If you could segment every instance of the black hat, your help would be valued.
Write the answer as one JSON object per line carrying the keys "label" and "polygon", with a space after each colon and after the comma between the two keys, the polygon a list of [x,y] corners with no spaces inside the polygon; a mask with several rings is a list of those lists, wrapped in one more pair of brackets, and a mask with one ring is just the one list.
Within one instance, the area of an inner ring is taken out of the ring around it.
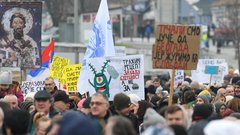
{"label": "black hat", "polygon": [[156,90],[156,87],[154,85],[150,85],[147,89],[147,93],[154,94],[155,94]]}
{"label": "black hat", "polygon": [[34,98],[35,100],[44,99],[51,99],[51,94],[45,90],[40,90],[42,91],[38,91],[35,95]]}
{"label": "black hat", "polygon": [[19,108],[22,110],[29,111],[29,107],[34,104],[33,103],[32,101],[25,101],[23,102],[19,105]]}
{"label": "black hat", "polygon": [[88,97],[83,103],[83,108],[90,108],[91,97]]}
{"label": "black hat", "polygon": [[114,101],[113,102],[116,110],[121,110],[130,106],[131,102],[129,97],[123,93],[119,93],[114,96]]}
{"label": "black hat", "polygon": [[70,99],[69,101],[69,96],[67,95],[65,91],[60,91],[56,93],[54,97],[54,102],[61,101],[63,101],[65,103],[69,103]]}
{"label": "black hat", "polygon": [[206,119],[211,116],[213,112],[213,108],[212,104],[197,104],[194,108],[194,110],[192,116],[193,121],[197,121],[202,119]]}

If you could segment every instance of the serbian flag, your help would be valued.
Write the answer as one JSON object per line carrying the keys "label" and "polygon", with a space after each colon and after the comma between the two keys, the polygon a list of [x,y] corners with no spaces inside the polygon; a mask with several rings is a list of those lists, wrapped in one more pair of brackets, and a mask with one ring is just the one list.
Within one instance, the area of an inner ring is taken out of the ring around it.
{"label": "serbian flag", "polygon": [[115,56],[115,51],[114,47],[111,22],[109,14],[107,0],[101,0],[101,2],[95,19],[92,30],[92,34],[86,50],[83,61],[82,66],[78,80],[77,87],[78,91],[82,94],[88,92],[86,91],[90,91],[86,88],[86,84],[88,84],[88,79],[86,78],[90,75],[89,74],[87,70],[87,65],[86,63],[87,59],[91,58],[102,57]]}
{"label": "serbian flag", "polygon": [[49,45],[47,46],[49,47],[46,47],[41,56],[42,58],[42,63],[40,68],[34,68],[31,70],[30,70],[29,74],[31,77],[35,77],[44,70],[49,67],[49,65],[52,61],[54,54],[54,41],[55,43],[54,39],[52,39]]}

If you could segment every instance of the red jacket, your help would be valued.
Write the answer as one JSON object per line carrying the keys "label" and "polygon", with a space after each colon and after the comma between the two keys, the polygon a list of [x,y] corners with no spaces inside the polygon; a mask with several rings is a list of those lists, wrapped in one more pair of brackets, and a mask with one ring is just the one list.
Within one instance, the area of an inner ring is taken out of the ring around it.
{"label": "red jacket", "polygon": [[22,91],[19,86],[13,85],[11,86],[10,87],[8,91],[4,91],[0,90],[0,98],[2,98],[8,94],[12,94],[17,96],[18,100],[18,103],[21,103],[24,99],[24,97]]}

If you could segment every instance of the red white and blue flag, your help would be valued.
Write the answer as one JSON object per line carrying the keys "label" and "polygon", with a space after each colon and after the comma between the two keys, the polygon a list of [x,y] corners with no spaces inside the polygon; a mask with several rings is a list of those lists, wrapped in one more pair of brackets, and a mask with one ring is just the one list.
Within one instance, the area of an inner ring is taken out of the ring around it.
{"label": "red white and blue flag", "polygon": [[46,47],[41,56],[42,58],[42,63],[40,68],[34,68],[30,70],[29,75],[32,77],[36,77],[38,75],[47,68],[49,67],[49,65],[52,61],[54,54],[54,41],[55,43],[54,39],[52,39],[49,45]]}

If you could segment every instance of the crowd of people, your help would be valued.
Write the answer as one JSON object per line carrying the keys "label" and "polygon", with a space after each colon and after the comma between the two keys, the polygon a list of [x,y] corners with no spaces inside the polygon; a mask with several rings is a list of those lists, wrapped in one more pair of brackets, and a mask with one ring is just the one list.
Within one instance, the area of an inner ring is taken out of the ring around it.
{"label": "crowd of people", "polygon": [[170,78],[161,78],[157,76],[153,77],[145,82],[145,99],[141,99],[138,95],[131,93],[132,94],[119,93],[115,95],[113,101],[109,101],[105,94],[98,92],[90,96],[86,94],[82,95],[77,93],[71,94],[57,88],[53,78],[49,77],[45,79],[45,89],[37,92],[31,92],[23,96],[19,83],[12,81],[11,76],[7,71],[0,74],[0,124],[1,134],[12,135],[224,135],[228,134],[235,135],[240,134],[240,76],[231,72],[227,75],[225,75],[223,84],[205,85],[199,83],[186,76],[183,82],[174,90],[173,100],[173,105],[168,105],[170,82]]}

